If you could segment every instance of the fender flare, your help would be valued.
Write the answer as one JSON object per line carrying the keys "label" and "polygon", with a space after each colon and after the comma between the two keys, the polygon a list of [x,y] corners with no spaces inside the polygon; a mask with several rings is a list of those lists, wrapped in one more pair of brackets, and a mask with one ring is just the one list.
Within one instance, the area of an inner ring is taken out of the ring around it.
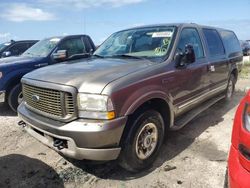
{"label": "fender flare", "polygon": [[169,108],[170,112],[170,128],[173,124],[174,120],[174,110],[171,109],[174,109],[173,105],[170,99],[171,98],[162,91],[150,91],[152,92],[148,92],[141,96],[137,98],[127,110],[126,109],[125,116],[127,116],[133,114],[136,110],[137,109],[146,102],[153,99],[161,99],[165,101]]}

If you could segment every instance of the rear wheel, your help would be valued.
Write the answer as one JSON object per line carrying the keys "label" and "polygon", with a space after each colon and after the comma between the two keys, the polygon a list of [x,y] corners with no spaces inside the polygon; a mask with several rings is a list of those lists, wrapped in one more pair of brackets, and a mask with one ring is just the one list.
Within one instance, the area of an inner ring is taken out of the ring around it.
{"label": "rear wheel", "polygon": [[149,167],[153,163],[156,158],[158,154],[163,141],[164,135],[164,122],[162,117],[160,113],[154,110],[149,110],[142,113],[134,119],[132,127],[126,139],[119,158],[119,162],[122,167],[129,171],[135,172]]}
{"label": "rear wheel", "polygon": [[17,84],[19,85],[14,86],[11,90],[8,96],[8,103],[12,110],[16,112],[17,112],[17,108],[20,103],[22,102],[23,98],[21,86],[21,84]]}
{"label": "rear wheel", "polygon": [[225,98],[227,101],[231,101],[235,90],[235,78],[233,74],[232,73],[229,79],[227,88],[225,96]]}

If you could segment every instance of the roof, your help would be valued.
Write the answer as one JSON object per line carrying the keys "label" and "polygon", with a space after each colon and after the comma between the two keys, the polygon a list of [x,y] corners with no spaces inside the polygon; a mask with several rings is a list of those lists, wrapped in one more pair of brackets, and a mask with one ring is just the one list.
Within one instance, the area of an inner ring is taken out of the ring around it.
{"label": "roof", "polygon": [[55,36],[44,38],[46,39],[50,39],[57,38],[62,39],[76,37],[82,37],[80,36],[84,37],[88,36],[87,37],[89,36],[84,34],[79,34],[77,35],[71,35],[59,36]]}
{"label": "roof", "polygon": [[195,23],[160,23],[162,24],[158,24],[146,25],[134,27],[127,29],[121,30],[123,31],[131,29],[149,28],[150,27],[162,27],[167,26],[165,27],[169,26],[182,27],[186,26],[186,27],[190,26],[189,27],[195,26],[196,28],[197,26],[203,28],[207,28],[221,30],[226,30],[230,31],[230,30],[222,28],[211,26],[204,25],[200,25]]}

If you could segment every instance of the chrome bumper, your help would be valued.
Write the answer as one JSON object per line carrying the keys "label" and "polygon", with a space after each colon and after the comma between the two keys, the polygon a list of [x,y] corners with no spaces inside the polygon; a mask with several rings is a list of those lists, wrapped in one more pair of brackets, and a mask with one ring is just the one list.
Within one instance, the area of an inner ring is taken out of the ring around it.
{"label": "chrome bumper", "polygon": [[4,103],[5,101],[5,91],[0,91],[0,103]]}

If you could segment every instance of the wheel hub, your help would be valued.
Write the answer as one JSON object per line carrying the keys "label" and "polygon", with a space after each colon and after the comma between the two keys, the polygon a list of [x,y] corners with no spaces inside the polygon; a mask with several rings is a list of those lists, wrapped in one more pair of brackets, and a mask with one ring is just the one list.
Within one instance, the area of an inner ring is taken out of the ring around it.
{"label": "wheel hub", "polygon": [[232,81],[230,81],[228,87],[227,92],[227,96],[229,99],[232,95],[233,91],[233,85]]}
{"label": "wheel hub", "polygon": [[153,152],[154,152],[157,145],[158,139],[158,130],[155,124],[153,123],[149,123],[145,125],[144,126],[140,131],[137,137],[136,142],[136,153],[138,158],[143,160],[146,159],[151,156]]}
{"label": "wheel hub", "polygon": [[23,96],[22,92],[20,93],[19,93],[17,101],[18,101],[18,105],[19,103],[20,105],[23,100]]}
{"label": "wheel hub", "polygon": [[144,138],[143,144],[145,148],[147,148],[151,145],[152,141],[152,136],[150,135],[152,134],[148,135]]}

